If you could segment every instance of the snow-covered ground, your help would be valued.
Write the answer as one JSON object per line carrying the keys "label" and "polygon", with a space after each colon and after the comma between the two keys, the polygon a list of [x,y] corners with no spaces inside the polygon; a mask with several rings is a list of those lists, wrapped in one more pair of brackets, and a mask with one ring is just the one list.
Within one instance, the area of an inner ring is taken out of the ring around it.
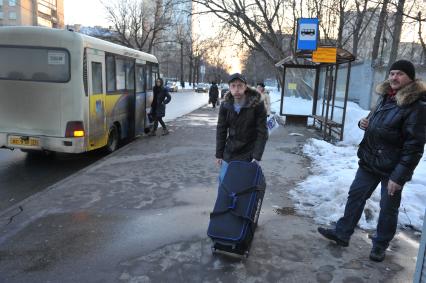
{"label": "snow-covered ground", "polygon": [[[302,213],[310,215],[320,224],[329,224],[335,222],[343,213],[348,191],[358,167],[358,159],[356,155],[357,147],[363,136],[363,131],[358,128],[357,124],[360,118],[365,116],[369,113],[352,102],[348,101],[345,126],[344,140],[334,145],[324,141],[311,138],[304,147],[303,152],[312,160],[311,175],[305,180],[298,184],[291,194],[298,210]],[[412,180],[404,186],[399,218],[400,225],[411,225],[420,231],[422,227],[426,204],[426,156],[424,156],[416,169]],[[208,93],[179,92],[172,94],[172,99],[167,108],[165,120],[169,121],[186,114],[208,103]],[[378,188],[367,203],[362,218],[359,223],[360,227],[367,229],[375,228],[379,212],[380,188]],[[296,114],[298,106],[302,112],[312,108],[312,102],[296,98],[286,99],[286,109],[292,109]],[[279,114],[281,94],[276,90],[270,90],[272,110]]]}
{"label": "snow-covered ground", "polygon": [[171,94],[172,98],[170,102],[166,107],[166,113],[164,121],[168,121],[172,120],[189,113],[207,104],[209,98],[208,93],[184,92],[176,92]]}
{"label": "snow-covered ground", "polygon": [[[322,140],[310,139],[302,150],[312,161],[311,176],[297,185],[295,189],[290,192],[299,212],[310,215],[320,224],[330,224],[336,222],[343,214],[349,188],[352,182],[358,167],[357,147],[363,136],[363,131],[359,129],[357,125],[360,118],[367,116],[368,112],[352,102],[348,102],[345,123],[344,140],[334,145]],[[404,186],[399,217],[399,225],[411,225],[416,229],[421,230],[423,223],[426,205],[426,157],[424,155],[414,173],[413,179]],[[379,212],[380,190],[380,185],[367,203],[362,217],[359,223],[360,228],[372,229],[376,227]],[[286,99],[287,103],[291,104],[283,109],[292,109],[284,113],[302,113],[308,109],[312,109],[311,101],[295,98]],[[271,92],[272,109],[278,113],[280,108],[280,94],[277,90]],[[298,106],[302,112],[296,111]]]}

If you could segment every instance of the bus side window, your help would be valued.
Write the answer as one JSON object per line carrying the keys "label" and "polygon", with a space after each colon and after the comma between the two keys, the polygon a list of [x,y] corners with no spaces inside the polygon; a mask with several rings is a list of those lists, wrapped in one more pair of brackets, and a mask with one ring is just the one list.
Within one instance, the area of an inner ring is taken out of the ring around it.
{"label": "bus side window", "polygon": [[135,76],[135,63],[129,60],[127,60],[126,63],[126,90],[135,90],[135,82],[134,80]]}
{"label": "bus side window", "polygon": [[153,86],[153,83],[151,73],[151,67],[150,65],[146,65],[146,86],[147,86],[146,90],[152,90]]}
{"label": "bus side window", "polygon": [[102,80],[102,64],[98,62],[92,62],[92,94],[101,94],[103,93]]}
{"label": "bus side window", "polygon": [[137,93],[141,93],[145,91],[145,82],[144,71],[144,67],[141,65],[137,65],[136,70],[136,91]]}
{"label": "bus side window", "polygon": [[112,92],[116,91],[116,83],[115,64],[115,60],[114,56],[108,55],[106,57],[106,74],[107,92]]}
{"label": "bus side window", "polygon": [[118,91],[122,91],[126,89],[126,67],[125,62],[124,60],[120,58],[116,58],[116,77],[117,89]]}

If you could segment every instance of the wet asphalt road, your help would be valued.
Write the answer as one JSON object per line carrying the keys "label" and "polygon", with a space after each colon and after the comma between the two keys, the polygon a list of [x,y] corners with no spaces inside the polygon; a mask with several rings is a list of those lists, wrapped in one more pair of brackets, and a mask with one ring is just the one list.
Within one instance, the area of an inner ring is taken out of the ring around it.
{"label": "wet asphalt road", "polygon": [[52,156],[48,156],[43,154],[30,154],[17,150],[11,151],[7,149],[0,149],[0,212],[30,196],[42,190],[98,160],[107,154],[102,151],[98,151],[76,155],[64,154],[57,154]]}
{"label": "wet asphalt road", "polygon": [[[0,148],[0,212],[30,196],[44,189],[93,163],[106,155],[104,151],[100,150],[81,154],[67,154],[57,153],[52,156],[46,156],[45,154],[25,153],[19,150],[12,151],[8,149]],[[173,104],[177,100],[185,98],[180,95],[175,96],[172,92],[174,99]],[[193,92],[189,89],[179,89],[179,92]],[[181,107],[178,103],[176,107]]]}

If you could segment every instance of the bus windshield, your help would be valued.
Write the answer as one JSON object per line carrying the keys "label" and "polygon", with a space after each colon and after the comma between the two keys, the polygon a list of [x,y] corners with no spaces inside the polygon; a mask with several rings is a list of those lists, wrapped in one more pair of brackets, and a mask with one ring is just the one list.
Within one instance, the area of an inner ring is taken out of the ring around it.
{"label": "bus windshield", "polygon": [[32,81],[51,82],[68,82],[70,79],[70,60],[69,52],[64,49],[57,49],[33,47],[0,46],[0,79]]}

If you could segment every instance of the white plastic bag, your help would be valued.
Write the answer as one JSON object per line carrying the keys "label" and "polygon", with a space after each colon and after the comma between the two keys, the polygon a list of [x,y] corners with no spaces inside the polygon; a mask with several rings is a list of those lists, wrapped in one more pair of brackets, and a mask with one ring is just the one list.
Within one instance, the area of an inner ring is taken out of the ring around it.
{"label": "white plastic bag", "polygon": [[274,115],[270,115],[272,116],[268,117],[267,122],[267,126],[269,135],[276,129],[280,126],[279,125]]}

